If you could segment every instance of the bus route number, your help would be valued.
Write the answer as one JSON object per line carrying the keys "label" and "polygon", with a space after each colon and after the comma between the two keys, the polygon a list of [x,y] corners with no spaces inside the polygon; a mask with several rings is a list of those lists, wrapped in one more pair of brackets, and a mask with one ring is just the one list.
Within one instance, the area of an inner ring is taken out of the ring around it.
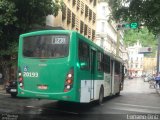
{"label": "bus route number", "polygon": [[66,41],[64,37],[58,38],[59,37],[55,38],[54,44],[66,44]]}
{"label": "bus route number", "polygon": [[23,76],[26,77],[38,77],[38,72],[23,72]]}

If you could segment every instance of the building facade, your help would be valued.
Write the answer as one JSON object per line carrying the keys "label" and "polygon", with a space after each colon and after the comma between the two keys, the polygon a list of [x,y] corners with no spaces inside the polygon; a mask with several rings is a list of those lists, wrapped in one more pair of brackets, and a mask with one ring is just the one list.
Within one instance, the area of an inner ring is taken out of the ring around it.
{"label": "building facade", "polygon": [[50,26],[57,27],[63,27],[65,29],[71,30],[75,30],[77,31],[88,38],[91,38],[89,39],[93,40],[95,39],[96,25],[96,12],[97,0],[64,0],[63,3],[62,10],[60,10],[58,15],[55,17],[52,15],[47,16],[46,20],[46,24]]}
{"label": "building facade", "polygon": [[149,58],[151,57],[144,57],[143,68],[143,73],[146,74],[153,74],[151,75],[156,74],[156,63],[157,65],[156,61],[157,63],[157,58],[155,57]]}
{"label": "building facade", "polygon": [[143,73],[143,66],[144,58],[144,54],[139,54],[139,49],[142,48],[142,45],[138,42],[136,43],[132,46],[129,46],[127,49],[129,53],[129,65],[128,72],[130,76],[136,77],[140,77]]}
{"label": "building facade", "polygon": [[115,27],[114,24],[111,23],[111,21],[109,21],[110,13],[110,9],[108,5],[108,3],[103,0],[99,0],[97,6],[97,17],[96,22],[97,20],[96,29],[96,42],[95,40],[96,44],[97,44],[103,48],[107,51],[116,55],[117,37],[117,32]]}
{"label": "building facade", "polygon": [[109,3],[104,0],[99,0],[97,6],[97,12],[96,27],[96,38],[95,43],[102,47],[105,50],[111,53],[117,57],[124,59],[122,60],[127,64],[124,66],[128,67],[128,53],[123,41],[124,35],[122,30],[119,30],[118,32],[116,25],[117,27],[117,23],[112,20],[110,20],[111,12],[111,10],[108,4]]}
{"label": "building facade", "polygon": [[52,15],[47,16],[46,23],[47,25],[55,27],[62,27],[65,29],[71,30],[75,30],[77,31],[86,37],[89,38],[98,45],[108,52],[112,53],[114,56],[122,58],[124,61],[128,61],[128,55],[123,42],[123,31],[117,31],[116,26],[117,25],[114,21],[110,21],[111,11],[111,10],[108,4],[105,0],[64,0],[62,10],[60,10],[58,15],[55,17]]}

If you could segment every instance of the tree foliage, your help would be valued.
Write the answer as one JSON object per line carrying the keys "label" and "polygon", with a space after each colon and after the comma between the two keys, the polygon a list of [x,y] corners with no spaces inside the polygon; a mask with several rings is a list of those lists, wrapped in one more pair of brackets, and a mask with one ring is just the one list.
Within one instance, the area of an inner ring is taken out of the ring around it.
{"label": "tree foliage", "polygon": [[23,33],[30,30],[36,26],[38,25],[43,26],[45,25],[45,20],[47,15],[52,14],[56,16],[58,13],[60,6],[60,2],[58,2],[58,0],[17,0],[0,0],[0,13],[1,11],[0,18],[0,43],[1,41],[0,48],[0,56],[13,54],[12,53],[14,52],[11,52],[10,48],[14,47],[17,42],[18,42],[18,38],[19,34]]}
{"label": "tree foliage", "polygon": [[126,29],[124,36],[124,43],[125,41],[126,45],[131,46],[138,41],[140,42],[143,47],[151,47],[152,49],[152,54],[148,54],[148,56],[155,56],[155,55],[157,48],[157,41],[155,40],[155,36],[150,32],[149,32],[147,28],[142,28],[144,29],[139,30],[141,31],[137,30],[129,30],[127,31]]}
{"label": "tree foliage", "polygon": [[5,80],[9,79],[7,70],[12,64],[16,63],[17,59],[15,59],[17,55],[18,47],[18,39],[19,35],[23,33],[31,30],[37,26],[44,26],[46,21],[46,16],[51,14],[55,16],[57,15],[60,8],[60,5],[61,1],[57,0],[0,0],[0,47],[0,72],[2,72]]}
{"label": "tree foliage", "polygon": [[109,3],[112,8],[113,11],[112,11],[114,19],[118,20],[119,21],[123,20],[124,21],[135,21],[145,24],[143,25],[148,27],[147,28],[155,34],[159,34],[160,30],[160,0],[109,0]]}
{"label": "tree foliage", "polygon": [[[12,2],[4,0],[1,0],[0,3],[0,13],[1,11],[0,18],[0,42],[3,44],[0,44],[0,50],[5,49],[9,43],[9,41],[7,41],[7,37],[9,37],[9,38],[12,36],[7,36],[10,34],[11,30],[15,31],[10,27],[13,25],[14,25],[17,19],[17,16],[16,18],[15,14],[17,10],[15,7],[15,4]],[[11,38],[11,43],[13,41]]]}

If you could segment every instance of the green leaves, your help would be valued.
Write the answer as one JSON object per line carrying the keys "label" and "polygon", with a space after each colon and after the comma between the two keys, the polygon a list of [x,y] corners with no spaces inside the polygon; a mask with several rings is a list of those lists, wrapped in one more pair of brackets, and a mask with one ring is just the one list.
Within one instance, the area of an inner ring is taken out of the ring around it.
{"label": "green leaves", "polygon": [[130,46],[133,45],[138,41],[142,44],[143,47],[151,47],[153,49],[153,53],[148,55],[155,56],[155,54],[157,47],[157,42],[155,36],[151,33],[149,32],[147,28],[144,28],[139,31],[137,30],[131,30],[125,31],[125,33],[124,40],[126,44]]}
{"label": "green leaves", "polygon": [[55,1],[51,0],[24,0],[22,1],[16,0],[16,6],[18,10],[17,13],[18,21],[19,25],[24,27],[21,27],[24,32],[29,30],[33,28],[34,27],[33,25],[37,24],[42,26],[45,25],[46,16],[52,14],[56,16],[58,13],[60,7],[60,3],[56,0]]}
{"label": "green leaves", "polygon": [[[113,11],[113,15],[115,19],[121,20],[128,22],[130,22],[135,21],[140,22],[145,24],[149,30],[153,32],[153,34],[158,34],[160,31],[160,1],[158,0],[131,0],[128,5],[129,6],[124,6],[123,3],[128,1],[126,0],[114,0],[115,2],[116,3],[118,2],[122,4],[115,4],[114,4],[112,0],[110,0],[110,6],[112,6]],[[129,20],[129,21],[125,21],[127,20]]]}
{"label": "green leaves", "polygon": [[46,21],[46,16],[52,14],[55,16],[57,15],[62,1],[56,0],[0,0],[0,57],[7,55],[10,55],[17,54],[18,40],[19,35],[32,29],[36,26],[44,26]]}
{"label": "green leaves", "polygon": [[0,17],[0,24],[3,25],[13,24],[17,19],[17,18],[18,17],[14,16],[16,11],[18,10],[15,8],[15,4],[12,2],[4,0],[1,0],[0,3],[0,14],[1,12]]}

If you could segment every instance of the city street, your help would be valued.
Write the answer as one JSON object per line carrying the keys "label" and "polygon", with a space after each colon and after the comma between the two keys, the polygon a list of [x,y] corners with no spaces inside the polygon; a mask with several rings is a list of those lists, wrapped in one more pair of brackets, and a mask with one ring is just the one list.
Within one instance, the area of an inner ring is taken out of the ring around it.
{"label": "city street", "polygon": [[160,0],[40,0],[0,0],[0,9],[1,13],[0,18],[0,98],[0,120],[160,120],[160,29]]}
{"label": "city street", "polygon": [[160,95],[157,94],[154,89],[150,89],[149,86],[148,82],[144,82],[141,78],[136,78],[134,79],[126,79],[124,85],[124,90],[122,91],[120,96],[116,96],[108,98],[106,98],[103,104],[99,106],[95,102],[88,104],[82,104],[70,103],[60,102],[49,100],[26,99],[22,98],[12,98],[7,94],[3,92],[0,92],[0,106],[1,120],[5,120],[5,118],[10,118],[8,119],[14,118],[15,120],[20,119],[45,119],[49,120],[54,118],[56,120],[63,119],[67,120],[78,119],[83,119],[87,120],[91,119],[96,120],[102,119],[105,120],[106,118],[112,120],[122,120],[131,119],[134,117],[129,115],[142,115],[141,117],[148,119],[153,119],[160,120],[160,116],[157,114],[160,114]]}

